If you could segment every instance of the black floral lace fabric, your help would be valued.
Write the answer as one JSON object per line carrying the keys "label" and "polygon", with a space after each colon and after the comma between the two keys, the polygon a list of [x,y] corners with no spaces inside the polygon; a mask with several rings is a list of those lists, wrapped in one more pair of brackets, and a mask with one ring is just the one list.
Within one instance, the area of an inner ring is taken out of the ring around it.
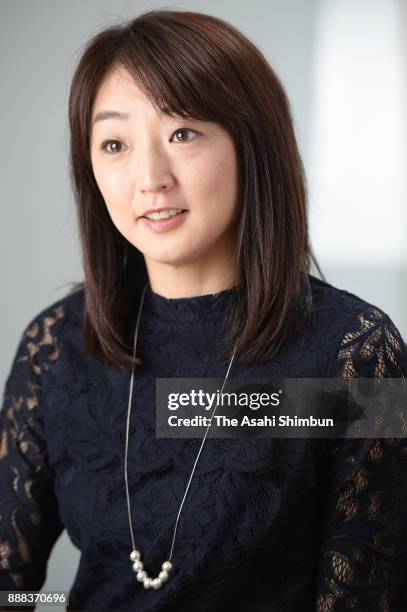
{"label": "black floral lace fabric", "polygon": [[[128,557],[131,549],[123,474],[125,430],[130,375],[92,359],[84,348],[82,326],[84,303],[83,292],[68,295],[39,313],[22,333],[4,391],[0,423],[0,590],[39,590],[44,583],[50,550],[64,528],[81,552],[81,560],[71,591],[67,610],[196,612],[225,610],[271,612],[401,611],[407,609],[405,589],[407,574],[407,447],[405,439],[223,439],[207,438],[179,521],[170,580],[158,590],[146,590],[137,582]],[[175,521],[201,441],[155,437],[155,378],[224,378],[229,362],[218,357],[215,346],[223,328],[225,310],[233,296],[234,288],[212,295],[170,300],[148,290],[145,299],[138,340],[143,363],[136,371],[133,393],[128,462],[129,483],[135,540],[149,575],[158,575],[162,562],[168,558]],[[388,315],[360,298],[309,275],[313,298],[313,318],[303,343],[294,350],[284,350],[273,361],[246,368],[234,362],[229,377],[266,377],[337,378],[345,384],[354,376],[407,378],[407,347]]]}
{"label": "black floral lace fabric", "polygon": [[[406,609],[407,549],[406,493],[407,489],[407,444],[405,438],[383,438],[379,439],[348,439],[334,445],[331,450],[330,475],[330,490],[324,501],[324,517],[320,566],[322,580],[317,600],[317,610],[327,612],[338,610],[375,610],[386,611]],[[372,307],[358,314],[358,325],[343,335],[329,373],[345,383],[355,377],[377,378],[406,378],[406,360],[405,347],[398,331],[387,315],[377,308]]]}

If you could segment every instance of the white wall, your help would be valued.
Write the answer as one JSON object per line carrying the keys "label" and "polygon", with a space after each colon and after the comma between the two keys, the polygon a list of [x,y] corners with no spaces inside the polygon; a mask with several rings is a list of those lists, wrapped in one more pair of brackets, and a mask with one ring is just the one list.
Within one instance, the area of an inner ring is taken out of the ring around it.
{"label": "white wall", "polygon": [[321,2],[315,30],[310,155],[307,161],[310,186],[310,221],[316,252],[331,281],[357,293],[388,311],[403,332],[407,331],[406,295],[407,291],[407,206],[406,84],[407,64],[404,46],[405,26],[402,13],[402,2],[395,0],[326,0]]}

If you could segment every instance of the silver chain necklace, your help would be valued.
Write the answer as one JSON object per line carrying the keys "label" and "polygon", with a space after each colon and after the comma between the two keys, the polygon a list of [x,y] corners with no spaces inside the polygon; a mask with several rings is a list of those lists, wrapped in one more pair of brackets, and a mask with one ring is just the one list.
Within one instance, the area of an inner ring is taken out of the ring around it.
{"label": "silver chain necklace", "polygon": [[[144,568],[140,551],[136,548],[135,543],[131,517],[131,512],[127,468],[128,452],[129,432],[135,365],[133,364],[130,383],[126,428],[125,447],[124,472],[129,525],[132,544],[132,549],[130,555],[130,560],[138,581],[142,583],[145,589],[153,588],[158,589],[169,579],[171,570],[173,566],[171,561],[173,552],[176,533],[180,516],[192,479],[197,464],[209,430],[213,417],[218,406],[218,402],[213,410],[208,425],[195,461],[193,467],[184,495],[179,508],[175,524],[170,553],[168,560],[164,562],[157,578],[150,578]],[[142,294],[135,328],[133,348],[133,358],[135,357],[139,325],[141,316],[142,306],[144,301],[145,293],[149,283],[147,283],[144,288]],[[221,390],[222,394],[235,354],[237,342],[236,343]]]}

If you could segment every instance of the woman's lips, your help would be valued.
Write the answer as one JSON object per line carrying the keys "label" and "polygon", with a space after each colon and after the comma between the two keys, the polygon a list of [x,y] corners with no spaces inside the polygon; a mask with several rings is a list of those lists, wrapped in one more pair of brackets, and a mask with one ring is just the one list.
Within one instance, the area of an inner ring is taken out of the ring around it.
{"label": "woman's lips", "polygon": [[158,219],[150,219],[146,217],[142,217],[141,219],[147,227],[153,231],[158,232],[164,232],[174,228],[178,226],[183,223],[188,212],[189,211],[185,210],[184,211],[174,216],[166,218]]}

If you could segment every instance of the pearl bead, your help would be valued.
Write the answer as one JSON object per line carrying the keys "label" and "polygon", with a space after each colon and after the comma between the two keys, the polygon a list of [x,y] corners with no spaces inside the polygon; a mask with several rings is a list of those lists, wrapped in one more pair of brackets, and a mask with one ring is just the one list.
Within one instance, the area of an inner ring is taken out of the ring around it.
{"label": "pearl bead", "polygon": [[134,561],[139,560],[141,556],[139,551],[136,549],[135,549],[131,551],[130,556],[130,560],[134,562]]}
{"label": "pearl bead", "polygon": [[172,563],[169,561],[165,561],[162,565],[162,569],[168,571],[170,571],[172,567]]}
{"label": "pearl bead", "polygon": [[133,565],[133,569],[136,573],[137,572],[144,569],[144,566],[142,561],[140,560],[136,560]]}
{"label": "pearl bead", "polygon": [[169,576],[168,571],[164,570],[162,570],[159,574],[158,578],[162,580],[160,581],[164,581],[167,580]]}
{"label": "pearl bead", "polygon": [[146,589],[151,588],[152,584],[152,579],[148,577],[146,577],[143,582],[144,586]]}
{"label": "pearl bead", "polygon": [[147,577],[147,573],[143,570],[142,570],[138,572],[136,577],[139,582],[143,582]]}
{"label": "pearl bead", "polygon": [[152,580],[152,587],[155,589],[157,589],[161,587],[162,585],[162,581],[158,578],[156,578]]}

